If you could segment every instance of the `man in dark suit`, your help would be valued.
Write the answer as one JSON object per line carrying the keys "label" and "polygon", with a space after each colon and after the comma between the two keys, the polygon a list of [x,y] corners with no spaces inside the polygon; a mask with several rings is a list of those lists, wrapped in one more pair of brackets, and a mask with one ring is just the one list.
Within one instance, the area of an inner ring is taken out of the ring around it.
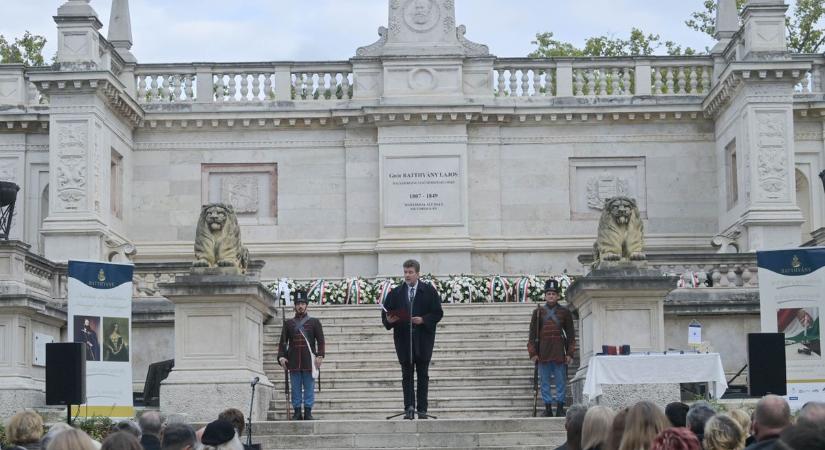
{"label": "man in dark suit", "polygon": [[[426,418],[428,403],[428,368],[431,360],[437,324],[443,316],[440,296],[431,284],[419,281],[420,265],[416,260],[408,260],[403,263],[404,283],[392,290],[387,296],[382,308],[382,321],[386,329],[392,329],[396,353],[402,369],[402,381],[405,412],[404,419],[414,419],[417,410],[419,417]],[[417,380],[417,396],[413,386],[413,373],[415,369]]]}

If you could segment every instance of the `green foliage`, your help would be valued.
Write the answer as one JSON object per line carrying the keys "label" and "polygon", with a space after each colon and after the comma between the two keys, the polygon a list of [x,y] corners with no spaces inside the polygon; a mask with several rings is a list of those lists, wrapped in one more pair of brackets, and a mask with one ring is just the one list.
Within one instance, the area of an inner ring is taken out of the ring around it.
{"label": "green foliage", "polygon": [[42,51],[46,43],[45,37],[38,35],[33,35],[27,30],[21,38],[17,38],[11,43],[2,35],[0,35],[0,63],[21,63],[27,66],[41,66],[45,65]]}
{"label": "green foliage", "polygon": [[9,446],[10,446],[10,444],[7,440],[4,426],[1,422],[0,425],[0,448],[5,448]]}
{"label": "green foliage", "polygon": [[650,55],[663,46],[668,55],[674,56],[679,55],[692,55],[696,53],[694,49],[682,47],[671,41],[663,41],[659,34],[645,34],[642,30],[633,27],[627,39],[611,35],[604,35],[592,37],[586,40],[583,48],[577,48],[573,44],[555,39],[552,32],[537,33],[536,40],[530,42],[539,47],[527,56],[533,58],[589,56],[639,56]]}
{"label": "green foliage", "polygon": [[[825,21],[825,4],[820,0],[796,0],[790,16],[786,18],[786,24],[788,47],[791,52],[798,53],[819,53],[825,45],[825,31],[823,25]],[[703,4],[704,10],[691,13],[691,18],[685,22],[688,27],[711,36],[715,35],[716,0],[705,0]],[[737,9],[741,12],[747,0],[737,0]]]}
{"label": "green foliage", "polygon": [[74,420],[74,426],[85,432],[93,439],[101,443],[111,431],[114,422],[108,417],[95,415],[90,417],[79,417]]}

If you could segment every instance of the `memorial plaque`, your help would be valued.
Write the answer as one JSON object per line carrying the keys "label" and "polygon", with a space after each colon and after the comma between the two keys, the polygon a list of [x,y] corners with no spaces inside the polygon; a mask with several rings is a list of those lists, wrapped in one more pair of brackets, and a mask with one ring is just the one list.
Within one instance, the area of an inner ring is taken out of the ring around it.
{"label": "memorial plaque", "polygon": [[383,179],[384,225],[388,227],[453,226],[463,226],[461,158],[457,155],[450,156],[388,157],[384,160]]}

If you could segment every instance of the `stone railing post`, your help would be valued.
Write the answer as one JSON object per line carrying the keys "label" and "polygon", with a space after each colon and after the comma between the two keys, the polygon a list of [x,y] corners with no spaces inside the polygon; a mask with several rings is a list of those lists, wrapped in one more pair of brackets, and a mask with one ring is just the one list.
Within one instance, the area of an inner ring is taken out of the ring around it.
{"label": "stone railing post", "polygon": [[557,62],[556,75],[556,97],[573,97],[573,75],[572,60],[562,60]]}
{"label": "stone railing post", "polygon": [[214,100],[214,89],[212,67],[204,65],[196,65],[195,69],[196,73],[196,90],[197,88],[196,99],[196,103],[212,103]]}
{"label": "stone railing post", "polygon": [[23,105],[27,103],[26,99],[27,89],[24,72],[24,66],[21,64],[5,64],[0,67],[0,104],[9,105]]}
{"label": "stone railing post", "polygon": [[651,64],[649,60],[637,60],[635,67],[635,90],[634,94],[637,96],[646,95],[652,95],[651,82],[651,74],[652,76]]}
{"label": "stone railing post", "polygon": [[291,70],[290,66],[276,66],[274,69],[275,78],[274,82],[275,96],[275,100],[292,100],[291,89],[292,89]]}

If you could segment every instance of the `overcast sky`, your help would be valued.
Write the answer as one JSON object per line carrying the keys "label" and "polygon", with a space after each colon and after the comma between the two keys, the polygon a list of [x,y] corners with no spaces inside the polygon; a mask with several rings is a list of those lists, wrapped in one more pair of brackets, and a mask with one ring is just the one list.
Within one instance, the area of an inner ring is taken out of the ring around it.
{"label": "overcast sky", "polygon": [[[132,52],[142,62],[320,60],[345,60],[355,55],[356,48],[377,40],[377,28],[387,23],[388,0],[130,0],[134,46]],[[466,25],[468,39],[488,45],[493,54],[504,57],[526,56],[535,46],[530,43],[539,31],[553,31],[557,38],[581,45],[587,37],[606,33],[626,37],[633,26],[700,50],[713,45],[710,38],[683,25],[690,13],[701,9],[703,0],[456,0],[457,22]],[[8,38],[21,36],[25,30],[46,36],[49,41],[44,53],[49,60],[56,50],[56,29],[52,17],[63,0],[0,0],[0,33]],[[104,36],[109,19],[111,0],[92,0],[91,4],[104,24]]]}

